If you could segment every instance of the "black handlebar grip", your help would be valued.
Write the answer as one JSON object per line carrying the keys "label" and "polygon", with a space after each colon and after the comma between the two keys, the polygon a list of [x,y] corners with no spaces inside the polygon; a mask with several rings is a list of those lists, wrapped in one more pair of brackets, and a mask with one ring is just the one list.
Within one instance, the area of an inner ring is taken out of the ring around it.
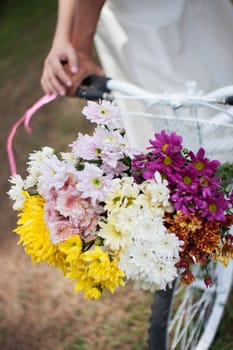
{"label": "black handlebar grip", "polygon": [[81,87],[78,87],[76,91],[76,95],[77,97],[91,100],[103,99],[105,93],[111,92],[110,91],[107,87],[107,83],[111,78],[106,77],[102,76],[92,75],[84,79],[80,86]]}
{"label": "black handlebar grip", "polygon": [[232,105],[233,105],[233,96],[229,96],[225,98],[225,104]]}
{"label": "black handlebar grip", "polygon": [[105,92],[101,91],[94,87],[85,88],[81,87],[79,87],[76,91],[76,96],[80,98],[88,100],[92,100],[103,99]]}
{"label": "black handlebar grip", "polygon": [[81,84],[81,86],[85,86],[89,87],[94,86],[100,90],[104,91],[105,92],[109,92],[109,90],[107,87],[107,83],[111,78],[103,76],[93,75],[91,75],[86,78],[85,78]]}

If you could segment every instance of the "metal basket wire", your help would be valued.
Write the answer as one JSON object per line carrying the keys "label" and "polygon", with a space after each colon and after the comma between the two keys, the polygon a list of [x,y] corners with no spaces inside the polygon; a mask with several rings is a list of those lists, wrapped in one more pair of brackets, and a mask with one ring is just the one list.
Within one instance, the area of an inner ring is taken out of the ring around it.
{"label": "metal basket wire", "polygon": [[193,113],[189,114],[183,111],[177,113],[177,111],[171,111],[174,113],[162,114],[142,112],[127,112],[123,114],[123,120],[127,135],[132,146],[141,149],[146,148],[149,144],[149,139],[154,138],[154,134],[164,129],[169,133],[172,131],[183,137],[183,146],[195,152],[201,147],[205,149],[207,158],[216,159],[222,163],[231,162],[233,161],[233,119],[229,118],[219,117],[220,118],[213,117],[207,113],[204,115],[207,119],[204,119],[202,111],[202,116]]}

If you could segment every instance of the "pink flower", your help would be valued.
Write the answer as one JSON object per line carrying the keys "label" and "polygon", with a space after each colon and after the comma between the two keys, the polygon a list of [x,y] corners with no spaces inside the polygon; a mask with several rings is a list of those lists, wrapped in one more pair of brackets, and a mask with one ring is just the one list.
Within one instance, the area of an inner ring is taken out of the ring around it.
{"label": "pink flower", "polygon": [[83,109],[82,113],[92,122],[99,124],[108,125],[109,127],[114,126],[120,127],[119,126],[119,124],[121,120],[120,111],[119,107],[115,104],[108,101],[103,100],[98,103],[92,101],[88,101],[87,104]]}
{"label": "pink flower", "polygon": [[49,199],[52,189],[58,190],[62,188],[69,179],[73,182],[76,182],[77,178],[77,171],[74,165],[60,160],[58,158],[56,155],[53,155],[49,158],[44,160],[41,166],[41,174],[38,179],[38,191],[45,199]]}
{"label": "pink flower", "polygon": [[73,142],[71,146],[72,150],[76,157],[87,161],[96,160],[95,164],[98,164],[105,174],[114,175],[118,175],[129,168],[122,163],[122,159],[126,157],[131,158],[131,151],[129,147],[125,138],[121,135],[119,131],[108,130],[101,127],[97,127],[94,132],[92,136],[79,134],[77,140]]}
{"label": "pink flower", "polygon": [[58,192],[54,198],[46,202],[45,207],[45,220],[50,232],[51,241],[55,244],[65,240],[72,235],[80,235],[81,238],[85,239],[96,236],[96,233],[99,216],[103,211],[102,207],[98,205],[94,207],[91,203],[90,199],[83,199],[76,189],[72,186]]}
{"label": "pink flower", "polygon": [[88,135],[84,135],[80,133],[79,133],[77,139],[70,145],[72,149],[72,151],[75,155],[77,158],[81,158],[87,160],[91,160],[96,159],[100,156],[101,152],[101,148],[100,145],[102,141],[99,137],[95,137],[95,134],[91,135],[93,136]]}
{"label": "pink flower", "polygon": [[112,176],[110,175],[108,176],[104,175],[103,170],[93,164],[86,163],[83,170],[78,172],[78,182],[76,187],[78,191],[82,193],[82,198],[90,198],[94,206],[98,202],[104,202],[109,193],[109,192],[113,185],[112,180]]}

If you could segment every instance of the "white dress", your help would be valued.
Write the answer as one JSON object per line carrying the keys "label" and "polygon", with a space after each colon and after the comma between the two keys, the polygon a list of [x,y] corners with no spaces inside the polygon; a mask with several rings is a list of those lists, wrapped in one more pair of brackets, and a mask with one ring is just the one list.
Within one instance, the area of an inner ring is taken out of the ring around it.
{"label": "white dress", "polygon": [[[104,5],[98,25],[95,41],[100,60],[107,75],[115,79],[128,81],[143,87],[152,92],[183,91],[186,81],[196,81],[199,88],[207,92],[224,85],[229,85],[233,83],[233,6],[230,0],[108,0]],[[142,145],[147,135],[146,121],[126,117],[125,124],[132,143]]]}

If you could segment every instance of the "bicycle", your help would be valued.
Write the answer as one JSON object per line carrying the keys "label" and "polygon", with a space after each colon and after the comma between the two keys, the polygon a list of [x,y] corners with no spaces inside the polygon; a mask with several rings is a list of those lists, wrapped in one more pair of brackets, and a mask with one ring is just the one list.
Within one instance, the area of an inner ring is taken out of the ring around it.
{"label": "bicycle", "polygon": [[[164,129],[168,131],[174,131],[183,136],[186,146],[196,149],[203,145],[207,151],[207,155],[223,162],[232,161],[233,142],[231,142],[231,136],[233,129],[233,113],[222,107],[233,105],[233,86],[222,88],[204,96],[196,93],[191,87],[192,92],[177,94],[170,93],[157,95],[128,83],[93,76],[86,79],[76,93],[78,97],[87,99],[128,100],[140,100],[145,102],[147,106],[147,112],[126,112],[125,115],[130,118],[142,118],[147,121],[155,118],[157,131]],[[233,261],[226,267],[219,263],[208,266],[208,270],[213,279],[214,283],[211,288],[207,288],[203,281],[204,271],[200,266],[196,265],[195,270],[196,281],[188,287],[183,287],[179,281],[175,281],[172,288],[165,291],[159,291],[155,293],[150,321],[148,345],[150,350],[208,350],[214,338],[223,314],[224,308],[231,290],[233,278]],[[210,116],[198,112],[204,107],[219,113]],[[148,136],[152,132],[151,123],[148,123],[149,127]],[[156,115],[152,109],[156,106]]]}

